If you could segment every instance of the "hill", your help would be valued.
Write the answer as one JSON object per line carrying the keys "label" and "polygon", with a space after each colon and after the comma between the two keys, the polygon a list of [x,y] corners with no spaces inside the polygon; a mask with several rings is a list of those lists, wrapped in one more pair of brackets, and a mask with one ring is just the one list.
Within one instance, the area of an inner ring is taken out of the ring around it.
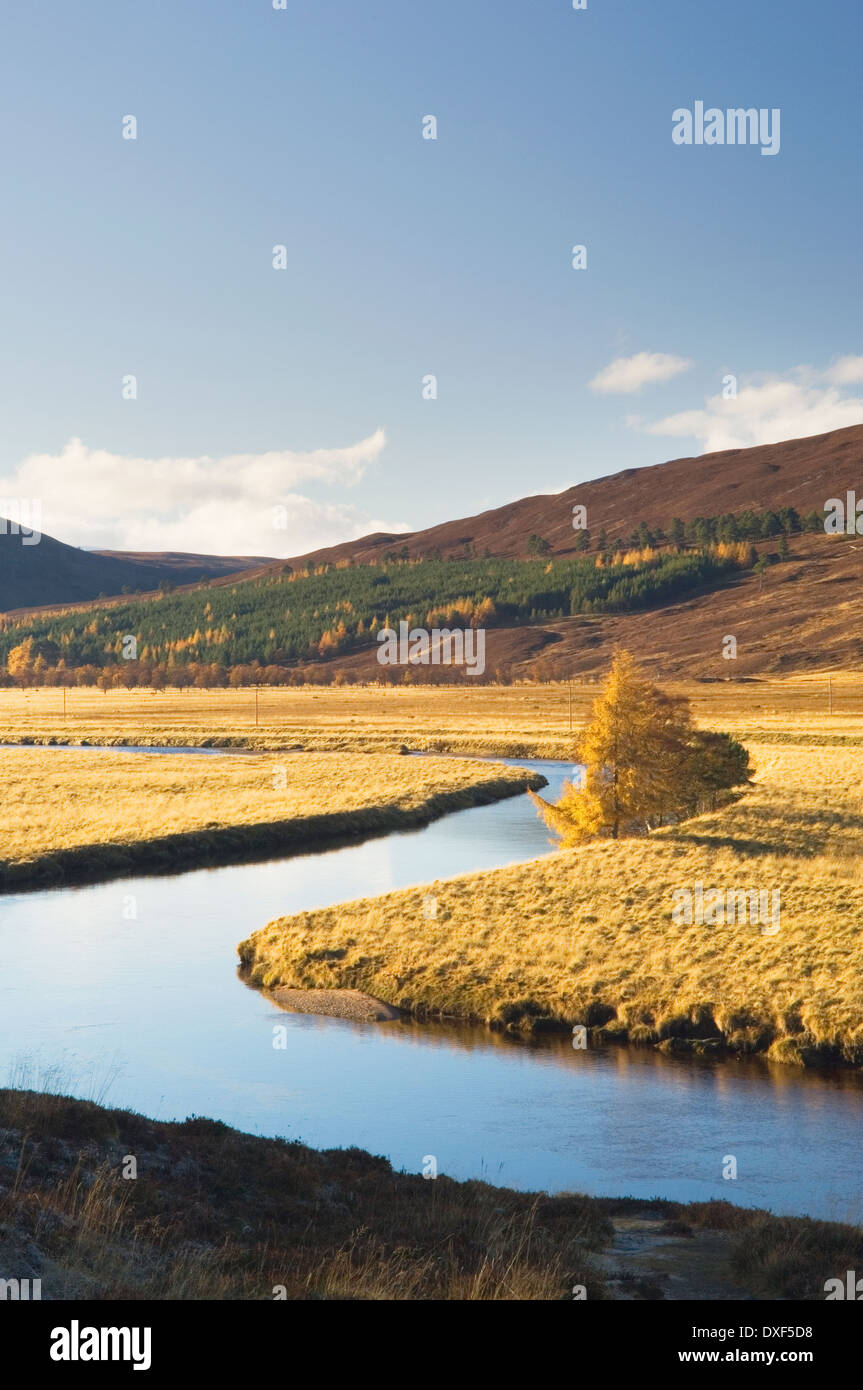
{"label": "hill", "polygon": [[[234,683],[286,680],[297,663],[325,662],[332,678],[336,662],[355,655],[368,660],[379,673],[377,633],[406,621],[409,627],[466,630],[529,625],[543,619],[562,620],[574,613],[614,613],[648,608],[678,595],[729,580],[751,562],[752,548],[744,543],[710,545],[688,549],[646,550],[608,556],[607,563],[589,555],[552,560],[470,559],[400,561],[277,573],[122,602],[7,618],[0,629],[0,663],[8,663],[12,678],[35,679],[53,669],[79,670],[95,681],[104,671],[121,683],[224,684],[229,676]],[[452,678],[463,673],[458,666],[426,663],[423,674]],[[385,669],[400,682],[409,668],[396,664]],[[480,677],[488,671],[484,658],[476,671]]]}
{"label": "hill", "polygon": [[610,541],[620,541],[642,520],[650,526],[663,526],[673,515],[690,522],[697,517],[794,507],[800,514],[822,509],[826,500],[856,487],[863,497],[863,424],[827,433],[768,445],[681,458],[648,467],[627,470],[573,486],[561,493],[532,496],[478,514],[407,534],[379,534],[303,554],[290,560],[294,568],[345,560],[367,564],[393,548],[414,557],[438,551],[445,556],[460,554],[471,546],[480,554],[487,548],[496,556],[523,556],[532,533],[546,538],[554,554],[573,554],[575,537],[572,525],[572,507],[585,506],[590,533],[595,539],[604,528]]}
{"label": "hill", "polygon": [[22,536],[13,532],[11,524],[0,517],[0,612],[60,603],[91,601],[103,596],[157,590],[162,583],[183,584],[267,565],[268,559],[261,557],[211,556],[173,552],[158,554],[87,551],[69,545],[43,534],[37,544],[24,544]]}
{"label": "hill", "polygon": [[[181,583],[177,592],[77,602],[72,579],[64,585],[65,605],[11,611],[0,623],[0,665],[30,637],[37,645],[16,657],[19,680],[53,667],[78,670],[74,679],[129,683],[212,684],[405,678],[405,668],[381,671],[377,631],[404,618],[420,627],[481,627],[486,633],[485,679],[556,678],[588,674],[606,666],[615,645],[623,644],[658,675],[709,678],[863,665],[863,544],[854,536],[824,534],[824,509],[828,499],[856,489],[863,475],[863,425],[805,439],[678,460],[585,483],[558,494],[526,498],[469,518],[405,535],[375,535],[284,561],[181,556],[89,555],[48,539],[20,555],[43,553],[44,583],[76,564],[118,566],[140,589],[143,576]],[[454,668],[407,668],[408,679],[453,679]],[[575,506],[586,508],[587,532],[572,529]],[[216,567],[201,584],[189,581],[210,562]],[[728,636],[738,644],[733,663],[724,656]],[[137,639],[131,660],[122,645],[130,635]],[[248,567],[225,575],[225,565]]]}

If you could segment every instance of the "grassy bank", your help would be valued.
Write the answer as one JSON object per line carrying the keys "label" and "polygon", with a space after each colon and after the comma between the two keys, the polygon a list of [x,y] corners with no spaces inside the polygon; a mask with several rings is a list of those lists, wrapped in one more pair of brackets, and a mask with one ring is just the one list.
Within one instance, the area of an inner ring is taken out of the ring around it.
{"label": "grassy bank", "polygon": [[[384,752],[414,751],[525,757],[567,758],[571,745],[568,690],[527,687],[523,689],[454,687],[368,687],[261,689],[256,707],[255,690],[111,691],[78,688],[67,692],[65,718],[61,689],[16,690],[0,689],[0,742],[230,748],[261,751]],[[573,692],[573,725],[587,712],[596,687],[581,686]]]}
{"label": "grassy bank", "polygon": [[[314,1151],[300,1144],[242,1134],[214,1121],[194,1118],[176,1125],[41,1092],[0,1090],[0,1270],[5,1278],[42,1280],[42,1299],[273,1299],[278,1288],[290,1299],[567,1300],[581,1283],[590,1299],[663,1297],[663,1288],[635,1271],[617,1279],[604,1278],[601,1254],[629,1222],[647,1219],[677,1242],[664,1252],[672,1274],[677,1249],[694,1297],[824,1298],[824,1281],[863,1264],[863,1231],[805,1218],[778,1218],[721,1202],[690,1204],[527,1194],[491,1186],[394,1172],[387,1161],[357,1149]],[[127,1177],[130,1155],[137,1163],[137,1177]]]}
{"label": "grassy bank", "polygon": [[[253,983],[263,986],[358,988],[420,1016],[461,1017],[524,1030],[585,1024],[602,1035],[674,1050],[762,1052],[781,1062],[863,1064],[863,939],[857,895],[863,828],[859,807],[863,754],[858,749],[749,744],[758,771],[755,786],[735,805],[637,840],[597,842],[530,863],[281,919],[257,932],[237,949]],[[780,930],[766,935],[757,922],[675,924],[675,890],[705,888],[780,891]],[[422,909],[429,890],[438,899],[435,919]]]}
{"label": "grassy bank", "polygon": [[[109,745],[242,747],[264,751],[398,751],[403,745],[413,750],[533,757],[569,758],[574,735],[599,691],[594,681],[537,685],[409,687],[358,686],[260,690],[257,715],[254,689],[166,691],[73,689],[66,692],[66,717],[60,688],[0,689],[0,742],[91,743]],[[739,737],[822,743],[863,741],[863,676],[835,674],[829,694],[826,677],[755,681],[663,682],[669,693],[689,697],[697,721],[704,727],[724,729]]]}
{"label": "grassy bank", "polygon": [[0,806],[0,891],[76,881],[94,881],[135,871],[166,871],[280,853],[345,836],[376,833],[420,825],[446,812],[514,795],[535,779],[521,771],[482,762],[372,754],[289,753],[252,756],[148,755],[129,753],[0,748],[3,797]]}

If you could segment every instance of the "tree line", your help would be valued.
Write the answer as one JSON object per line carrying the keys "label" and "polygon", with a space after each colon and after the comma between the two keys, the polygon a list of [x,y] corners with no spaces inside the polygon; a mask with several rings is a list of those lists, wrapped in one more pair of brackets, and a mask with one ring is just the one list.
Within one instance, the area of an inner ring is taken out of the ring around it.
{"label": "tree line", "polygon": [[5,668],[7,682],[29,684],[69,670],[116,674],[119,683],[177,683],[177,674],[191,669],[193,682],[231,683],[231,672],[243,668],[273,671],[272,680],[282,683],[278,671],[304,664],[335,661],[374,643],[379,630],[405,619],[418,628],[510,626],[579,614],[601,614],[640,608],[675,597],[751,563],[755,556],[742,546],[709,545],[694,551],[635,551],[600,557],[582,555],[553,560],[488,558],[458,561],[427,560],[347,567],[326,566],[304,573],[277,572],[265,578],[158,595],[116,604],[0,622],[0,666]]}

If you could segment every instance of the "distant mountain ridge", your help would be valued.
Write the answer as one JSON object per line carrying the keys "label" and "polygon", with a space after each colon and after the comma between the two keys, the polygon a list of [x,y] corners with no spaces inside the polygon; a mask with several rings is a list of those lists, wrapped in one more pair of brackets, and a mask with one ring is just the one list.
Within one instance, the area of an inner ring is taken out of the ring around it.
{"label": "distant mountain ridge", "polygon": [[528,538],[534,533],[548,542],[552,554],[567,555],[576,550],[571,510],[578,504],[587,509],[587,525],[594,539],[604,529],[610,543],[627,536],[641,520],[652,526],[665,526],[674,515],[685,521],[703,516],[794,507],[800,513],[822,509],[827,499],[857,487],[863,496],[863,424],[832,432],[779,443],[711,453],[620,472],[576,485],[560,493],[530,496],[478,514],[408,533],[378,533],[291,557],[213,556],[167,552],[82,551],[44,535],[39,545],[27,547],[0,525],[0,612],[78,602],[119,595],[125,589],[151,591],[165,581],[184,586],[201,578],[216,582],[265,573],[289,563],[294,569],[342,561],[371,564],[393,549],[412,558],[438,553],[444,558],[472,551],[502,556],[525,556]]}
{"label": "distant mountain ridge", "polygon": [[156,590],[165,582],[182,585],[266,566],[273,561],[267,557],[211,556],[170,552],[154,554],[108,551],[87,551],[71,546],[43,534],[37,544],[25,544],[26,535],[15,534],[11,525],[0,517],[0,612],[92,600],[119,595],[125,590],[147,592]]}

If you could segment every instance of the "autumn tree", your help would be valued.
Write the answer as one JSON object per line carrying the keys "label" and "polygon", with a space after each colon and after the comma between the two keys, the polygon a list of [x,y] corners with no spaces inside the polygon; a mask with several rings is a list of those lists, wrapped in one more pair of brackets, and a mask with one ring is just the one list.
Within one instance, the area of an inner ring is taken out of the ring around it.
{"label": "autumn tree", "polygon": [[727,735],[694,730],[687,700],[668,696],[643,678],[630,654],[622,652],[615,657],[608,679],[574,751],[582,770],[578,783],[565,783],[560,800],[553,805],[530,793],[544,819],[562,838],[564,845],[573,845],[597,836],[616,839],[623,835],[641,834],[715,805],[721,793],[749,781],[749,759],[745,749]]}
{"label": "autumn tree", "polygon": [[48,668],[56,665],[60,657],[60,647],[49,639],[35,639],[31,636],[10,649],[7,660],[7,668],[10,675],[21,683],[25,683],[34,675],[40,674]]}
{"label": "autumn tree", "polygon": [[10,649],[7,660],[7,667],[10,675],[17,678],[27,672],[32,663],[33,640],[31,636]]}

